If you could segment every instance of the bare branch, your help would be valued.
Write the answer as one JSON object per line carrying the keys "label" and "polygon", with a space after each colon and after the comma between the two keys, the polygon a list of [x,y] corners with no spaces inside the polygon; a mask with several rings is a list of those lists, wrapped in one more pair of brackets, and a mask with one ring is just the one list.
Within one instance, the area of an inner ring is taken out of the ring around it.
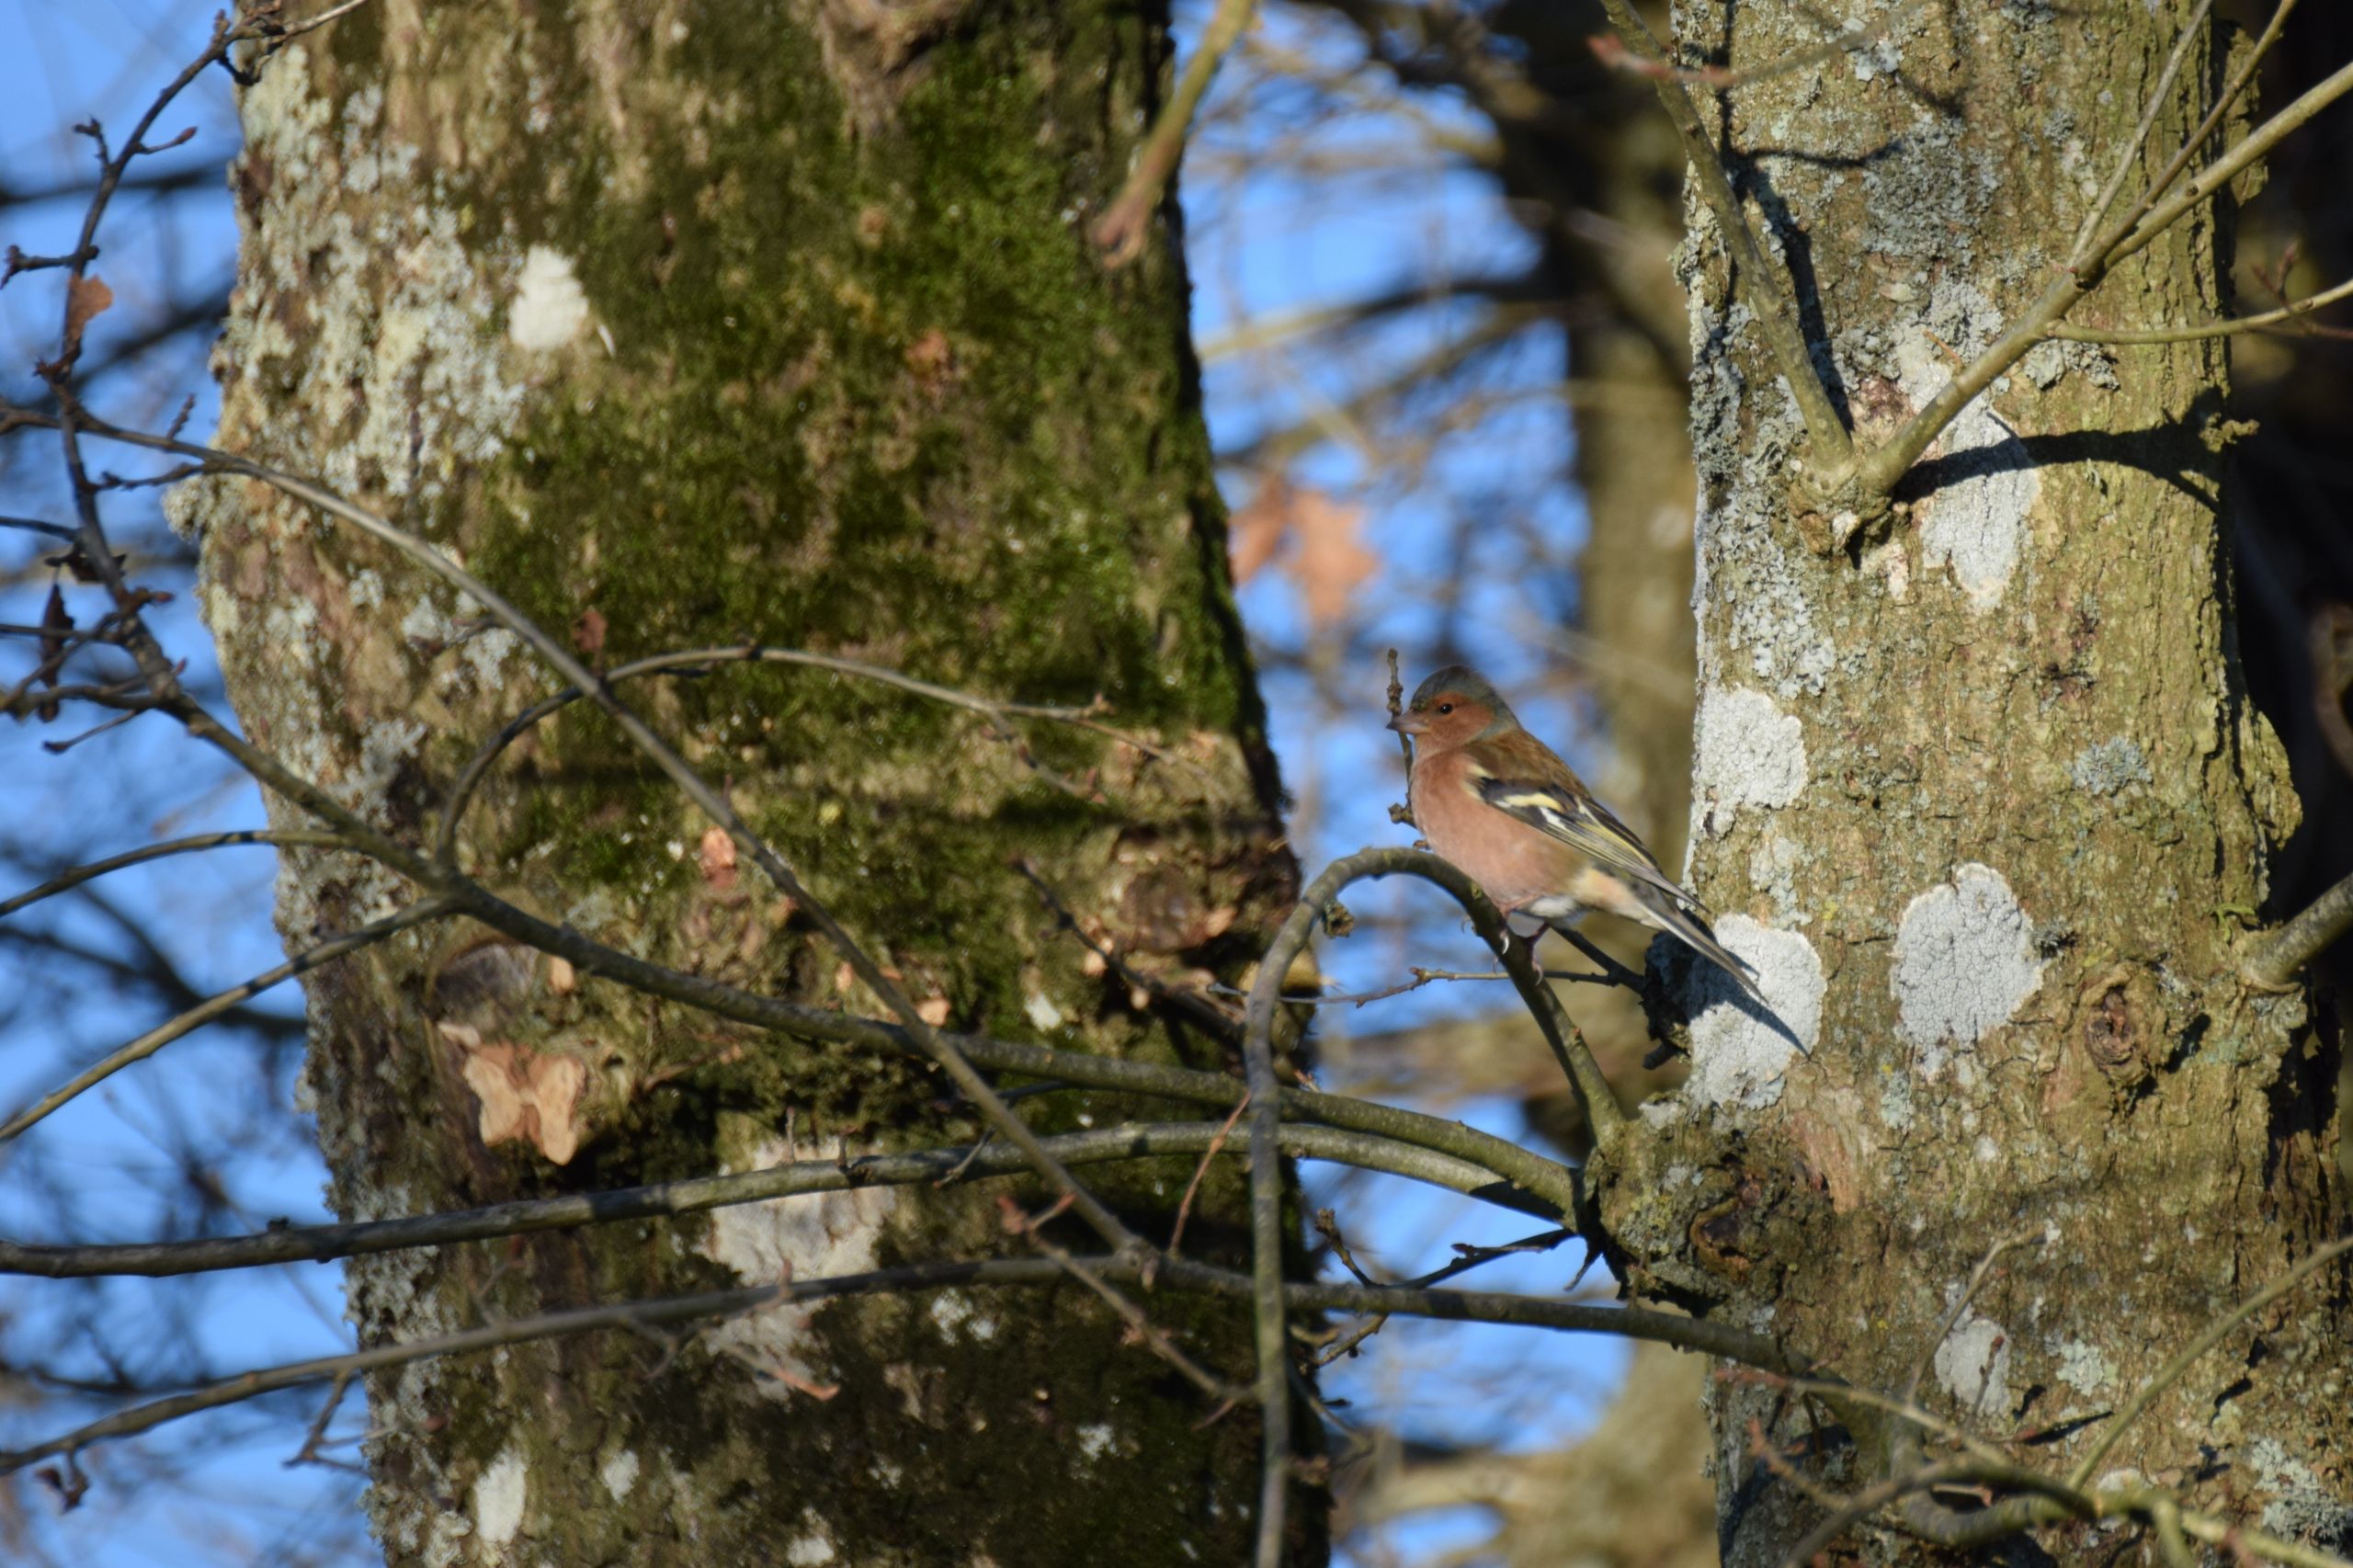
{"label": "bare branch", "polygon": [[0,1143],[17,1137],[97,1084],[233,1009],[256,994],[298,975],[454,911],[455,901],[429,894],[393,915],[318,944],[236,986],[222,992],[126,1044],[0,1126]]}
{"label": "bare branch", "polygon": [[[717,790],[571,651],[506,600],[422,540],[318,484],[211,447],[127,430],[77,414],[70,405],[56,422],[71,449],[77,426],[103,437],[202,460],[210,471],[260,481],[374,538],[472,598],[575,687],[588,693],[639,749],[740,848],[821,932],[864,984],[881,1000],[926,1054],[1013,1145],[1023,1150],[1056,1191],[1072,1195],[1077,1213],[1115,1248],[1148,1249],[1148,1244],[1047,1154],[1034,1131],[1006,1108],[969,1062],[922,1016],[915,1004]],[[78,458],[71,458],[86,506],[86,478],[82,477]]]}
{"label": "bare branch", "polygon": [[2237,1308],[2216,1322],[2147,1381],[2068,1474],[2068,1484],[2078,1489],[2086,1483],[2134,1422],[2201,1357],[2257,1312],[2290,1290],[2320,1268],[2353,1248],[2353,1236],[2316,1249],[2276,1280],[2247,1298]]}
{"label": "bare branch", "polygon": [[[244,1235],[151,1243],[81,1245],[38,1245],[0,1240],[0,1274],[57,1278],[132,1276],[160,1278],[339,1258],[681,1214],[807,1195],[933,1182],[949,1173],[992,1178],[1029,1169],[1020,1152],[993,1144],[792,1162],[761,1169],[584,1194],[511,1201],[468,1210],[372,1221],[270,1229]],[[1495,1173],[1457,1156],[1390,1139],[1327,1127],[1286,1123],[1279,1137],[1284,1154],[1383,1172],[1491,1201],[1496,1195]],[[1058,1158],[1075,1165],[1221,1152],[1222,1130],[1214,1123],[1133,1123],[1044,1139]]]}
{"label": "bare branch", "polygon": [[[923,1264],[856,1275],[589,1307],[491,1324],[460,1334],[263,1369],[113,1415],[24,1449],[0,1452],[0,1474],[109,1438],[136,1435],[177,1419],[282,1390],[438,1358],[615,1327],[637,1328],[741,1315],[765,1307],[871,1294],[992,1285],[1041,1285],[1065,1278],[1062,1265],[1045,1257]],[[1719,1323],[1640,1309],[1588,1306],[1547,1298],[1483,1292],[1306,1284],[1285,1287],[1285,1303],[1290,1311],[1370,1312],[1623,1335],[1780,1369],[1791,1363],[1773,1342]],[[1250,1295],[1251,1280],[1231,1271],[1181,1259],[1159,1259],[1155,1266],[1162,1281],[1229,1299]],[[1106,1278],[1140,1283],[1146,1263],[1126,1253],[1077,1260]]]}
{"label": "bare branch", "polygon": [[1259,0],[1220,0],[1173,94],[1160,111],[1135,158],[1135,164],[1122,189],[1097,222],[1092,236],[1110,266],[1124,266],[1142,254],[1148,222],[1177,165],[1190,122],[1220,65],[1255,17]]}
{"label": "bare branch", "polygon": [[2353,279],[2280,308],[2248,316],[2183,326],[2122,330],[2088,328],[2062,324],[2048,329],[2047,337],[2107,345],[2144,345],[2191,342],[2270,329],[2353,295]]}
{"label": "bare branch", "polygon": [[304,830],[243,830],[195,835],[158,843],[74,868],[28,891],[0,903],[0,919],[112,871],[167,857],[215,848],[247,846],[301,846],[317,847],[356,847],[339,832]]}
{"label": "bare branch", "polygon": [[2353,876],[2349,876],[2325,892],[2313,903],[2276,932],[2261,939],[2242,963],[2242,972],[2252,983],[2270,989],[2288,984],[2293,974],[2353,928]]}

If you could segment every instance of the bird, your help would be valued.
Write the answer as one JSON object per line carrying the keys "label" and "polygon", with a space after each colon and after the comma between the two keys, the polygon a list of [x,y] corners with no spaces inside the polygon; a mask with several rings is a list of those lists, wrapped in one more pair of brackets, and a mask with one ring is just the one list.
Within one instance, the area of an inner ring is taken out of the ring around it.
{"label": "bird", "polygon": [[1549,927],[1566,931],[1594,909],[1626,917],[1677,938],[1722,970],[1749,996],[1765,1006],[1751,967],[1716,940],[1705,904],[1666,875],[1639,838],[1595,798],[1569,765],[1526,729],[1491,683],[1473,669],[1455,664],[1430,674],[1387,727],[1415,739],[1409,793],[1415,818],[1431,850],[1478,882],[1517,935],[1532,940]]}

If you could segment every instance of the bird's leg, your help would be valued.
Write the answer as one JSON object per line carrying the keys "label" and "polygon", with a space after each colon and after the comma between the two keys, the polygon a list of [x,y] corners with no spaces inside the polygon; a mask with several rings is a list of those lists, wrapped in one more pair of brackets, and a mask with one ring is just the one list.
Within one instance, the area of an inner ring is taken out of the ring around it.
{"label": "bird's leg", "polygon": [[1602,971],[1602,979],[1608,983],[1619,985],[1639,994],[1643,988],[1643,976],[1623,965],[1570,926],[1558,925],[1552,928]]}

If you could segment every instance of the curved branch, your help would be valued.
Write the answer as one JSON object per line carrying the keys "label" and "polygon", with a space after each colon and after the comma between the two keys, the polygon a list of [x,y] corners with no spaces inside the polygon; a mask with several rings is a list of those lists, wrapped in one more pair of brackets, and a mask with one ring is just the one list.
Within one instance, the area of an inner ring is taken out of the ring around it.
{"label": "curved branch", "polygon": [[[166,1277],[339,1258],[634,1220],[698,1213],[723,1207],[879,1186],[903,1186],[1018,1174],[1029,1167],[1017,1150],[986,1145],[795,1162],[757,1170],[592,1193],[506,1202],[467,1210],[365,1222],[278,1228],[239,1236],[124,1244],[39,1245],[0,1241],[0,1274],[45,1278]],[[1344,1129],[1293,1124],[1279,1130],[1280,1147],[1288,1154],[1392,1174],[1472,1196],[1495,1197],[1494,1173],[1452,1155]],[[1129,1125],[1047,1138],[1044,1142],[1067,1165],[1211,1153],[1221,1129],[1210,1122]]]}
{"label": "curved branch", "polygon": [[239,830],[184,837],[154,844],[74,868],[32,889],[0,903],[0,919],[18,912],[26,907],[115,870],[170,856],[221,847],[249,846],[293,846],[358,848],[344,834],[321,830]]}
{"label": "curved branch", "polygon": [[1262,1426],[1263,1474],[1256,1561],[1265,1568],[1279,1562],[1290,1464],[1287,1331],[1281,1276],[1281,1185],[1277,1146],[1280,1108],[1273,1063],[1273,1032],[1285,979],[1327,910],[1342,892],[1358,881],[1392,874],[1421,876],[1453,895],[1512,978],[1562,1064],[1601,1150],[1614,1142],[1625,1123],[1587,1046],[1519,945],[1510,942],[1501,915],[1467,877],[1438,857],[1412,849],[1374,847],[1333,861],[1302,892],[1261,960],[1245,1011],[1245,1055],[1253,1098],[1249,1138],[1254,1302]]}

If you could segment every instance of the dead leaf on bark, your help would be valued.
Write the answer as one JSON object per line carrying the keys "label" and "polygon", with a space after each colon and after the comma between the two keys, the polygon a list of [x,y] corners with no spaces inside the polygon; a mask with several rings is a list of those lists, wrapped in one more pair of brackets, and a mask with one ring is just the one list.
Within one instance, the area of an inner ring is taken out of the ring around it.
{"label": "dead leaf on bark", "polygon": [[705,881],[712,887],[722,891],[732,887],[736,880],[737,851],[734,843],[725,829],[715,824],[704,831],[698,846],[698,862]]}
{"label": "dead leaf on bark", "polygon": [[551,1165],[566,1165],[578,1152],[581,1131],[576,1116],[586,1078],[585,1067],[574,1057],[535,1051],[515,1044],[494,1043],[469,1051],[461,1066],[464,1079],[479,1098],[478,1130],[484,1144],[492,1146],[517,1139],[528,1140]]}

